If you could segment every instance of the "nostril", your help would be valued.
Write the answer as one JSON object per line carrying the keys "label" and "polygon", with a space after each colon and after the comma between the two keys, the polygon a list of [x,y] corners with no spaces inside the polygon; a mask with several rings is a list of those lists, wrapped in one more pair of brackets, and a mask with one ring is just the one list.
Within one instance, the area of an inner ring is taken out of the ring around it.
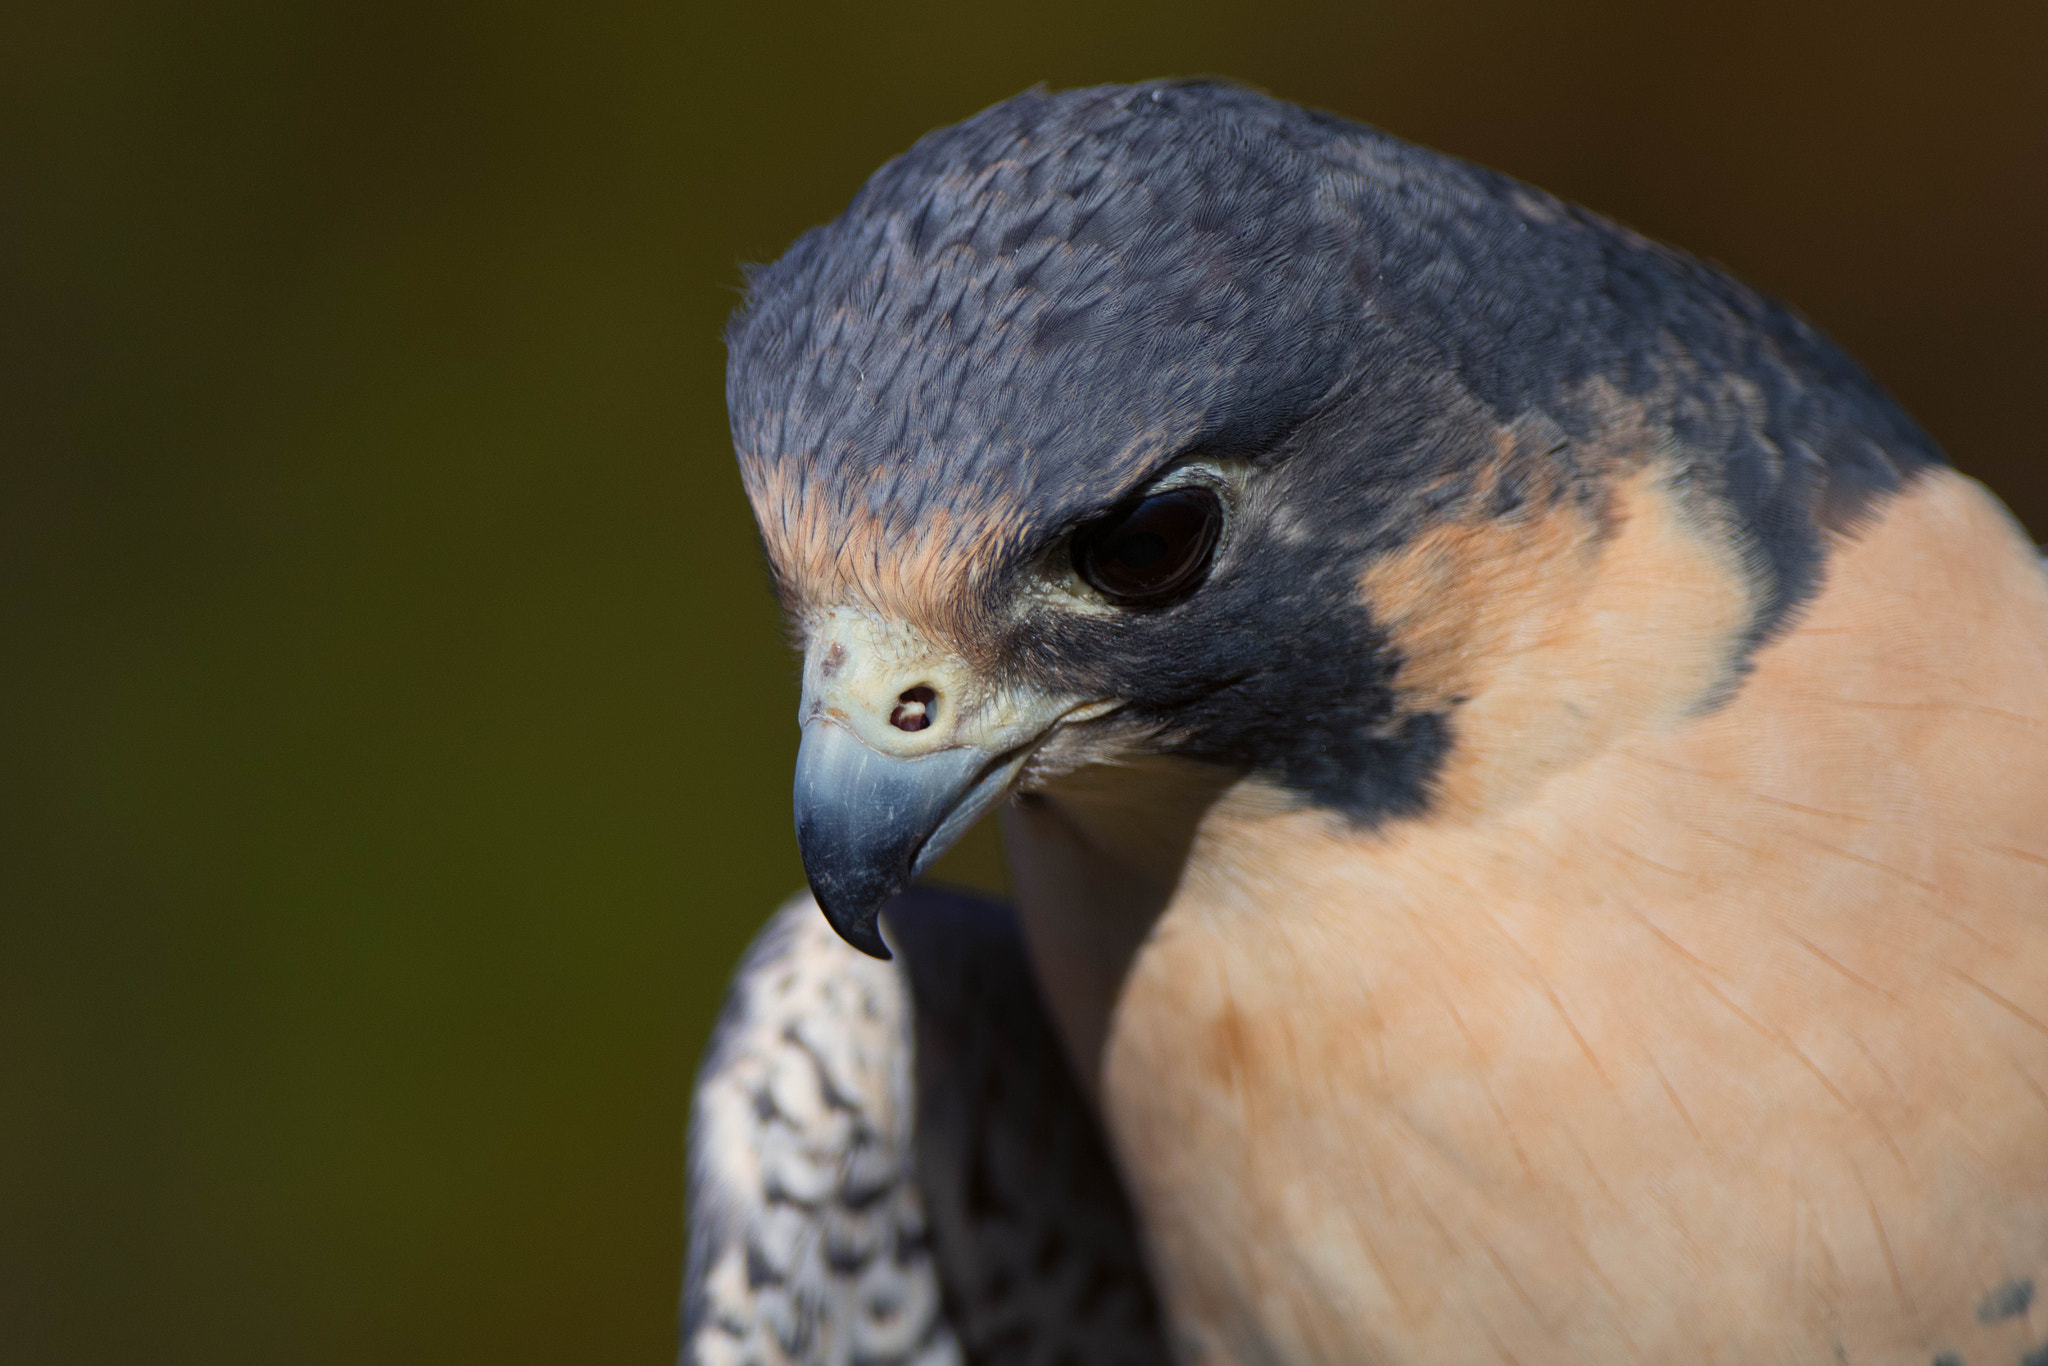
{"label": "nostril", "polygon": [[936,691],[929,686],[921,684],[902,691],[889,719],[891,725],[904,732],[919,732],[933,724],[936,712]]}

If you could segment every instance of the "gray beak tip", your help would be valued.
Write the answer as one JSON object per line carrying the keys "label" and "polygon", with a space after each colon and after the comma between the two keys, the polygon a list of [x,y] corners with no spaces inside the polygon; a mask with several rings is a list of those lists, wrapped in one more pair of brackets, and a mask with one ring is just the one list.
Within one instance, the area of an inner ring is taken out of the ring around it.
{"label": "gray beak tip", "polygon": [[794,796],[796,834],[810,886],[829,923],[851,946],[880,960],[892,957],[877,924],[881,907],[907,886],[917,871],[957,836],[949,817],[970,818],[979,811],[963,804],[988,757],[973,749],[954,749],[906,759],[879,754],[841,727],[820,719],[806,723],[798,759]]}
{"label": "gray beak tip", "polygon": [[879,909],[869,911],[865,914],[838,915],[819,898],[821,908],[828,922],[844,941],[860,952],[881,961],[890,961],[894,957],[879,930]]}

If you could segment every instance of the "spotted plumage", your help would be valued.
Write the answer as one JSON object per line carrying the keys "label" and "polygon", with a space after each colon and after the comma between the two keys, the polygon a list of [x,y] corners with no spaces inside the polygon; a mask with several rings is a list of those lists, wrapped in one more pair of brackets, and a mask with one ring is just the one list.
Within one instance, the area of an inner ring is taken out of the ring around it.
{"label": "spotted plumage", "polygon": [[838,952],[806,900],[782,911],[754,944],[715,1032],[693,1114],[689,1277],[684,1299],[684,1360],[695,1366],[768,1366],[772,1363],[884,1362],[904,1366],[949,1366],[962,1360],[956,1335],[942,1313],[922,1194],[907,1169],[913,1110],[909,1011],[898,975],[879,963]]}
{"label": "spotted plumage", "polygon": [[[2017,528],[1859,368],[1797,316],[1700,263],[1503,177],[1229,85],[1168,83],[1021,96],[921,142],[751,284],[729,333],[734,441],[780,593],[807,650],[795,808],[806,869],[830,924],[868,953],[901,952],[910,983],[1013,978],[951,999],[912,989],[899,1039],[920,1076],[892,1187],[991,1228],[1016,1212],[927,1154],[995,1151],[1017,1120],[928,1137],[925,1118],[1019,1087],[1046,1151],[1108,1151],[1085,1181],[1055,1183],[1060,1255],[1000,1273],[1049,1287],[1077,1255],[1156,1288],[1164,1349],[1182,1363],[1763,1361],[2038,1366],[2048,1338],[2031,1292],[2048,1259],[2048,581]],[[953,925],[887,900],[981,813],[1001,809],[1017,893],[1016,929],[990,911]],[[966,1360],[999,1360],[965,1267],[934,1241],[944,1323]],[[1046,1091],[1051,1046],[958,1042],[1055,1037],[1073,1077]],[[698,1145],[701,1204],[720,1208],[722,1168]],[[1056,1355],[1066,1340],[1044,1326],[1003,1341]],[[932,972],[943,944],[978,964]],[[715,1048],[705,1087],[732,1071]]]}
{"label": "spotted plumage", "polygon": [[1091,1114],[1046,1023],[1008,911],[969,896],[918,891],[897,901],[890,922],[904,960],[886,965],[846,952],[806,896],[783,908],[752,947],[714,1036],[697,1096],[692,1147],[690,1267],[682,1360],[690,1366],[957,1366],[1165,1366],[1158,1314],[1128,1208]]}

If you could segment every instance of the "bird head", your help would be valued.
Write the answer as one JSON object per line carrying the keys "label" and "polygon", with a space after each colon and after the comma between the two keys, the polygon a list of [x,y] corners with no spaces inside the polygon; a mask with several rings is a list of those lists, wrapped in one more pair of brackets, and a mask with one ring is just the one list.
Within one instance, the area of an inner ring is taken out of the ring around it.
{"label": "bird head", "polygon": [[1711,706],[1739,685],[1746,658],[1815,588],[1828,541],[1934,450],[1865,378],[1803,322],[1709,269],[1518,183],[1347,122],[1220,83],[1159,83],[1020,96],[928,137],[876,174],[842,216],[756,272],[729,329],[728,397],[737,456],[781,598],[804,648],[795,824],[809,880],[829,920],[857,948],[887,956],[875,919],[883,903],[996,803],[1092,767],[1186,760],[1363,831],[1504,802],[1628,727]]}

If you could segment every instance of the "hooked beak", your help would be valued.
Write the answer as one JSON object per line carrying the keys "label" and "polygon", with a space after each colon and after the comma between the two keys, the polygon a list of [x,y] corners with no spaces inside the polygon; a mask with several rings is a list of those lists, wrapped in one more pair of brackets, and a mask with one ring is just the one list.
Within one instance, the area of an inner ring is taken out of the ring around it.
{"label": "hooked beak", "polygon": [[882,960],[892,957],[876,923],[883,905],[957,841],[977,819],[1003,799],[1036,743],[1028,743],[998,755],[969,744],[903,757],[877,752],[850,730],[819,714],[804,721],[794,783],[795,830],[808,881],[831,926],[853,947]]}

